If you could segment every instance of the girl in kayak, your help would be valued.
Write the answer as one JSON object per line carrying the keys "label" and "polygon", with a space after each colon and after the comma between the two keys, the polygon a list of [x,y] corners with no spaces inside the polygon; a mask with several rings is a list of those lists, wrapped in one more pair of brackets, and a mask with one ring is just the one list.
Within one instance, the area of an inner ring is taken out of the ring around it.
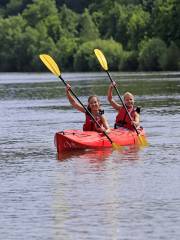
{"label": "girl in kayak", "polygon": [[103,112],[100,108],[100,103],[98,97],[95,95],[90,96],[88,99],[88,106],[87,108],[89,111],[94,117],[101,127],[101,128],[97,125],[90,115],[85,110],[76,100],[71,94],[70,92],[71,86],[68,84],[67,83],[66,90],[66,94],[69,101],[74,108],[81,112],[85,113],[86,118],[85,122],[83,126],[83,130],[86,131],[94,131],[101,132],[105,131],[106,133],[110,132],[110,128],[107,120],[105,116],[104,115],[104,110]]}
{"label": "girl in kayak", "polygon": [[115,123],[114,128],[118,128],[123,127],[132,130],[134,130],[134,128],[138,129],[140,126],[139,127],[140,122],[140,118],[139,114],[140,112],[140,108],[134,106],[134,97],[132,93],[128,92],[125,93],[123,97],[124,97],[124,103],[131,117],[131,121],[130,119],[125,108],[124,109],[123,105],[118,104],[113,98],[112,95],[113,89],[116,83],[112,82],[114,83],[110,84],[108,91],[108,100],[111,105],[114,109],[118,111],[118,114],[117,114]]}

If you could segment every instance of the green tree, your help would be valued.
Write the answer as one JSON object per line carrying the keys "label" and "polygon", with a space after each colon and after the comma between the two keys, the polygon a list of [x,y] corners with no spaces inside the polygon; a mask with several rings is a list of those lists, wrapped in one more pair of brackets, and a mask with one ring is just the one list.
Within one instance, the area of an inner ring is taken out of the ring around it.
{"label": "green tree", "polygon": [[6,8],[5,10],[6,4],[7,4],[9,0],[1,0],[0,3],[0,17],[4,17],[6,13]]}
{"label": "green tree", "polygon": [[36,28],[37,25],[41,25],[46,27],[47,29],[47,34],[48,34],[50,38],[52,38],[54,42],[56,42],[63,36],[64,32],[63,27],[62,29],[61,23],[56,5],[55,0],[45,0],[47,1],[41,0],[35,0],[33,4],[28,5],[27,9],[24,10],[22,14],[25,19],[26,19],[28,23],[31,27]]}
{"label": "green tree", "polygon": [[68,38],[65,36],[64,36],[57,42],[56,47],[57,45],[57,50],[56,54],[55,54],[61,65],[63,69],[65,69],[71,71],[73,70],[73,65],[75,52],[77,51],[77,41],[79,41],[75,38]]}
{"label": "green tree", "polygon": [[26,23],[26,22],[20,15],[18,16],[11,17],[4,19],[0,19],[0,33],[1,31],[0,38],[0,43],[1,41],[0,48],[0,71],[20,71],[22,66],[23,59],[21,58],[22,48],[22,35],[25,29]]}
{"label": "green tree", "polygon": [[1,0],[0,3],[0,8],[3,7],[7,6],[5,5],[10,1],[8,0]]}
{"label": "green tree", "polygon": [[138,59],[138,51],[124,51],[122,65],[122,70],[127,71],[137,71],[138,69],[138,64],[139,66]]}
{"label": "green tree", "polygon": [[90,15],[88,10],[86,8],[84,12],[81,16],[79,21],[80,21],[79,25],[80,29],[79,32],[79,36],[81,41],[84,42],[97,39],[98,37],[99,39],[99,33],[98,29],[92,19],[91,15]]}
{"label": "green tree", "polygon": [[34,2],[33,3],[28,5],[27,8],[22,12],[23,16],[27,21],[29,25],[33,27],[41,21],[45,21],[49,16],[53,16],[58,15],[58,10],[56,6],[55,0],[45,0],[47,1],[41,0],[34,0]]}
{"label": "green tree", "polygon": [[167,51],[167,64],[166,69],[168,70],[175,71],[180,70],[180,50],[177,45],[173,42],[172,41]]}
{"label": "green tree", "polygon": [[66,7],[66,5],[63,5],[60,9],[59,16],[62,26],[62,27],[64,30],[64,32],[65,36],[70,37],[74,37],[78,35],[78,29],[77,31],[79,20],[79,15]]}
{"label": "green tree", "polygon": [[74,70],[96,70],[96,65],[93,54],[93,48],[100,47],[107,55],[109,64],[113,70],[137,70],[139,62],[139,69],[144,70],[179,70],[180,66],[179,52],[180,46],[180,7],[179,0],[102,0],[104,1],[95,0],[79,1],[69,0],[0,0],[0,29],[1,33],[0,38],[1,43],[0,48],[0,71],[37,71],[41,69],[45,69],[38,57],[39,53],[45,52],[50,54],[57,58],[60,62],[64,70],[72,70],[72,65]]}
{"label": "green tree", "polygon": [[52,38],[55,41],[53,42],[57,42],[65,33],[65,30],[63,29],[62,24],[60,20],[58,15],[49,15],[48,17],[38,23],[41,25],[44,25],[47,29],[48,36]]}
{"label": "green tree", "polygon": [[94,0],[77,0],[79,1],[71,0],[56,0],[58,6],[66,5],[69,8],[76,12],[81,13],[83,12],[85,8],[88,8],[89,4]]}
{"label": "green tree", "polygon": [[57,52],[55,43],[48,35],[47,29],[45,25],[40,24],[36,26],[36,29],[29,26],[27,26],[27,22],[23,19],[21,15],[15,16],[0,20],[0,29],[1,33],[0,38],[1,43],[0,48],[0,67],[1,65],[0,71],[37,71],[41,69],[44,69],[42,65],[39,60],[39,54],[44,53],[54,54],[54,52]]}
{"label": "green tree", "polygon": [[23,42],[22,49],[24,49],[25,56],[24,59],[26,63],[23,68],[23,71],[38,71],[41,69],[46,71],[48,69],[44,68],[44,66],[39,60],[39,54],[46,53],[47,53],[53,56],[56,56],[57,50],[56,46],[53,40],[48,34],[46,26],[40,24],[35,27],[37,28],[33,28],[29,26],[26,28],[24,33],[22,37],[23,38]]}
{"label": "green tree", "polygon": [[154,9],[153,16],[155,16],[153,24],[153,32],[154,36],[157,36],[164,40],[167,44],[168,46],[172,41],[176,43],[179,48],[180,46],[180,5],[179,0],[163,0],[165,1],[156,0],[155,8]]}
{"label": "green tree", "polygon": [[31,2],[34,0],[11,0],[7,3],[6,7],[6,11],[7,15],[16,15],[20,13],[26,8],[27,4],[33,3]]}
{"label": "green tree", "polygon": [[154,8],[155,2],[158,0],[141,0],[141,4],[144,10],[150,12],[148,13],[152,13],[152,12]]}
{"label": "green tree", "polygon": [[101,1],[97,0],[91,0],[89,5],[88,8],[89,9],[91,13],[95,11],[100,11],[104,13],[106,15],[109,11],[109,10],[114,3],[116,1],[112,0],[105,0]]}
{"label": "green tree", "polygon": [[93,21],[97,27],[100,32],[100,26],[103,24],[104,16],[102,11],[94,11],[94,13],[93,11],[91,15],[93,20]]}
{"label": "green tree", "polygon": [[126,48],[128,44],[128,40],[129,42],[127,31],[128,33],[128,24],[130,13],[130,9],[128,9],[124,6],[120,6],[122,5],[115,3],[110,7],[109,12],[109,13],[104,15],[104,19],[102,19],[100,27],[100,31],[103,38],[108,39],[112,37],[115,41],[122,43],[124,48]]}
{"label": "green tree", "polygon": [[136,6],[133,11],[131,16],[128,22],[128,26],[129,44],[130,45],[129,48],[132,49],[137,49],[138,45],[138,44],[147,34],[148,26],[149,28],[150,17],[149,13],[144,11],[141,6]]}
{"label": "green tree", "polygon": [[122,64],[123,54],[123,50],[122,45],[118,43],[111,39],[112,40],[104,40],[96,39],[98,40],[86,42],[81,45],[75,55],[74,64],[74,69],[77,71],[97,71],[97,69],[101,67],[100,66],[96,58],[94,53],[94,49],[97,48],[101,49],[105,55],[108,61],[109,66],[111,70],[118,70],[121,68]]}
{"label": "green tree", "polygon": [[166,45],[164,41],[158,38],[153,38],[151,39],[150,39],[142,41],[139,47],[139,64],[140,70],[152,71],[156,71],[165,70],[165,68],[167,64],[167,49]]}

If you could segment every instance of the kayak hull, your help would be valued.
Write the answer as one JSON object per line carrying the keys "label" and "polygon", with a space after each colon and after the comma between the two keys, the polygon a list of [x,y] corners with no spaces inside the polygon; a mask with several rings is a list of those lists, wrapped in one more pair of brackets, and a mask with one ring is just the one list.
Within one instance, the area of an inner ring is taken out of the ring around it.
{"label": "kayak hull", "polygon": [[[112,147],[112,144],[104,134],[93,131],[71,130],[64,130],[66,131],[57,132],[55,135],[55,142],[57,150],[58,153],[66,151],[69,151],[81,149],[91,149],[108,148]],[[137,132],[122,128],[118,128],[120,129],[111,129],[111,131],[108,135],[112,141],[112,142],[117,144],[121,146],[135,145],[137,143],[138,139]],[[145,136],[145,132],[142,128],[140,135]]]}

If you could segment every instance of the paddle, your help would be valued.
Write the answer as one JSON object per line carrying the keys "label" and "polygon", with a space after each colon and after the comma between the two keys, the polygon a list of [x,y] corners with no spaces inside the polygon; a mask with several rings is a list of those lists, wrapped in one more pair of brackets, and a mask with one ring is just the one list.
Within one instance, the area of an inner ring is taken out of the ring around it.
{"label": "paddle", "polygon": [[[67,84],[63,78],[61,76],[60,70],[56,63],[51,56],[50,56],[46,54],[43,54],[39,55],[39,56],[42,61],[46,66],[53,74],[61,79],[65,86],[67,86]],[[80,100],[72,90],[73,89],[69,89],[69,90],[73,96],[74,96],[84,109],[90,116],[95,123],[101,128],[101,125],[97,122],[95,118],[92,114],[83,104]],[[117,148],[122,147],[114,143],[113,142],[106,132],[104,130],[103,133],[107,138],[110,142],[114,148]]]}
{"label": "paddle", "polygon": [[[111,82],[112,83],[116,81],[113,81],[108,70],[108,66],[107,61],[104,55],[101,50],[97,49],[94,49],[95,54],[99,62],[102,67],[106,72]],[[146,138],[144,137],[146,136],[141,136],[138,131],[135,125],[133,123],[134,130],[136,131],[138,138],[138,144],[141,146],[148,146],[148,143]],[[132,119],[124,102],[120,95],[120,94],[116,86],[116,85],[113,84],[114,87],[117,93],[117,94],[119,97],[122,104],[125,109],[130,120],[131,122],[132,120]]]}

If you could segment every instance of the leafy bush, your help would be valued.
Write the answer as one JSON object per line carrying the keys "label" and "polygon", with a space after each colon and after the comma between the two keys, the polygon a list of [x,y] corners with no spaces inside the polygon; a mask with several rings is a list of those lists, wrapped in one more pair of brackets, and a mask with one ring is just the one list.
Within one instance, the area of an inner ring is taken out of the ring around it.
{"label": "leafy bush", "polygon": [[174,42],[171,42],[171,43],[167,51],[167,64],[166,69],[168,70],[177,71],[175,70],[180,70],[180,50]]}
{"label": "leafy bush", "polygon": [[164,70],[167,64],[167,49],[166,45],[164,41],[158,38],[154,38],[146,40],[145,40],[141,42],[139,49],[139,66],[140,70],[144,70],[151,71],[151,70],[155,71]]}
{"label": "leafy bush", "polygon": [[126,51],[125,53],[124,51],[123,57],[122,70],[129,71],[136,71],[138,68],[138,52],[136,51]]}
{"label": "leafy bush", "polygon": [[96,48],[101,49],[104,54],[108,62],[109,68],[112,70],[120,70],[122,64],[123,54],[123,49],[121,44],[116,42],[113,40],[101,40],[99,39],[95,41],[90,41],[85,43],[80,46],[76,54],[75,53],[74,64],[74,70],[79,71],[97,71],[99,65],[98,60],[97,61],[93,50]]}
{"label": "leafy bush", "polygon": [[65,70],[65,69],[71,71],[73,70],[73,67],[74,55],[77,49],[77,41],[79,41],[75,38],[68,38],[63,36],[57,43],[56,45],[57,47],[57,51],[56,56],[60,63],[62,68]]}

